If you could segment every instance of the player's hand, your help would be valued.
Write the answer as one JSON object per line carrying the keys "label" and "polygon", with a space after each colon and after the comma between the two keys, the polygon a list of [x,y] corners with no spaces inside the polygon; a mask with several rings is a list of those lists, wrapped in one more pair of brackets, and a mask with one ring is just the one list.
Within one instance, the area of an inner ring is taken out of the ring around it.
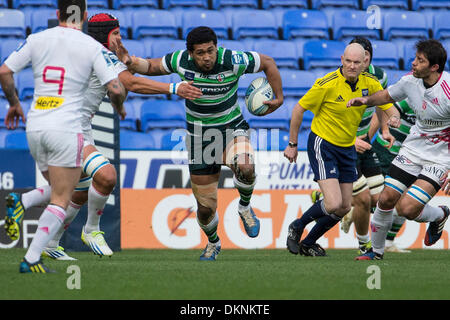
{"label": "player's hand", "polygon": [[368,99],[365,97],[357,97],[359,98],[354,98],[348,101],[347,106],[347,108],[354,106],[358,106],[367,105],[367,103]]}
{"label": "player's hand", "polygon": [[395,128],[399,128],[401,124],[401,120],[400,117],[393,115],[395,116],[393,116],[388,120],[387,124],[391,127]]}
{"label": "player's hand", "polygon": [[445,195],[450,195],[450,170],[448,170],[443,176],[441,179],[443,182],[441,188],[443,191]]}
{"label": "player's hand", "polygon": [[22,108],[19,102],[18,104],[11,106],[10,107],[7,112],[4,122],[7,129],[14,129],[18,127],[20,118],[22,119],[23,123],[25,123],[26,119]]}
{"label": "player's hand", "polygon": [[281,97],[280,99],[276,98],[276,99],[265,101],[262,103],[269,106],[269,107],[265,113],[261,114],[261,116],[264,116],[273,112],[279,108],[283,103],[284,100]]}
{"label": "player's hand", "polygon": [[120,39],[115,39],[111,41],[111,46],[110,48],[125,65],[130,66],[132,63],[132,59],[128,51],[127,50],[124,46]]}
{"label": "player's hand", "polygon": [[389,144],[384,146],[385,148],[390,149],[393,145],[396,139],[395,138],[389,131],[385,131],[387,132],[383,132],[382,135],[383,139],[389,142]]}
{"label": "player's hand", "polygon": [[189,82],[181,82],[177,90],[177,95],[185,99],[192,100],[199,99],[202,95],[202,91],[198,88],[194,86],[193,85],[193,81],[189,81]]}
{"label": "player's hand", "polygon": [[355,141],[355,148],[357,152],[361,154],[368,150],[369,150],[372,148],[371,144],[368,143],[362,139],[358,137],[357,137]]}
{"label": "player's hand", "polygon": [[288,159],[290,163],[294,162],[295,164],[298,154],[298,148],[296,147],[287,146],[284,151],[284,157]]}

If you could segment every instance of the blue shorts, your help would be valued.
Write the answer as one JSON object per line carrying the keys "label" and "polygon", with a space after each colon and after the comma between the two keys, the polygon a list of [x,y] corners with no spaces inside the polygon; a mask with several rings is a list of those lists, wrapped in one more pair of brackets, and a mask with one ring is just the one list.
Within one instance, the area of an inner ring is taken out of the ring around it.
{"label": "blue shorts", "polygon": [[315,134],[312,131],[309,136],[307,148],[309,161],[314,174],[314,179],[315,181],[333,178],[338,179],[340,183],[352,183],[356,181],[358,177],[357,166],[356,168],[357,153],[354,146],[346,147],[337,146],[330,143]]}

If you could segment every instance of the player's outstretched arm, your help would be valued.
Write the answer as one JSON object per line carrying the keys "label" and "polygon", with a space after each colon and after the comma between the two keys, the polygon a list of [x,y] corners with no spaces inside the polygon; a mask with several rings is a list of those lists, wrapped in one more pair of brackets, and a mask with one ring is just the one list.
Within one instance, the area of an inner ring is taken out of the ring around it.
{"label": "player's outstretched arm", "polygon": [[280,73],[273,58],[263,54],[259,54],[261,61],[260,71],[264,72],[268,81],[272,88],[274,93],[275,99],[268,101],[263,102],[270,107],[268,109],[263,115],[271,113],[281,106],[284,100],[283,92],[282,87],[282,82]]}
{"label": "player's outstretched arm", "polygon": [[380,106],[386,104],[395,102],[389,94],[388,90],[384,89],[377,92],[371,95],[372,96],[364,97],[354,98],[348,101],[347,106],[347,107],[358,106],[366,105],[371,106]]}
{"label": "player's outstretched arm", "polygon": [[[299,131],[303,118],[304,113],[306,110],[301,106],[297,103],[293,109],[290,123],[290,127],[289,144],[284,151],[284,155],[289,161],[291,163],[296,161],[298,154],[298,146],[297,148],[298,140],[298,135]],[[291,146],[291,144],[292,143],[295,145]]]}
{"label": "player's outstretched arm", "polygon": [[20,117],[25,124],[26,120],[18,97],[13,76],[13,72],[4,64],[0,67],[0,83],[3,91],[7,99],[10,106],[4,121],[5,125],[8,129],[14,129],[18,126]]}

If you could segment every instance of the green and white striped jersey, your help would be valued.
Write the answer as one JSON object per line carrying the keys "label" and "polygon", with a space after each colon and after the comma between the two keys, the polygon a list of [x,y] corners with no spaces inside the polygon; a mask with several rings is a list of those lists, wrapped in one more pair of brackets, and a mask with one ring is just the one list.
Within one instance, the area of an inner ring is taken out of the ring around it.
{"label": "green and white striped jersey", "polygon": [[[357,137],[367,134],[369,132],[370,124],[372,117],[374,114],[375,110],[375,106],[368,106],[365,111],[363,115],[362,119],[357,130]],[[367,72],[377,77],[379,81],[383,88],[384,89],[386,89],[387,85],[387,75],[385,71],[381,68],[374,66],[370,64],[368,69]]]}
{"label": "green and white striped jersey", "polygon": [[163,57],[163,66],[166,71],[170,73],[176,73],[185,81],[194,81],[193,85],[201,89],[203,94],[201,98],[194,100],[186,100],[185,105],[186,112],[187,128],[189,132],[193,133],[194,123],[202,126],[202,128],[220,128],[232,123],[240,120],[244,121],[238,101],[237,91],[239,78],[245,73],[258,73],[260,66],[260,57],[258,53],[254,52],[235,51],[218,47],[217,61],[213,69],[209,72],[205,73],[197,67],[187,50],[181,50],[168,54]]}

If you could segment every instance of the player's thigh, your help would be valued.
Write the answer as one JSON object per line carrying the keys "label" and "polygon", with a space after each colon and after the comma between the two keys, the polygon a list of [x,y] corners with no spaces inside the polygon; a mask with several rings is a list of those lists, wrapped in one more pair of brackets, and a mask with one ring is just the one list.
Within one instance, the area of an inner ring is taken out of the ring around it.
{"label": "player's thigh", "polygon": [[321,190],[323,194],[323,198],[325,209],[329,212],[336,212],[336,210],[339,210],[342,205],[342,197],[340,185],[338,179],[334,178],[329,178],[331,179],[319,180],[317,181]]}

